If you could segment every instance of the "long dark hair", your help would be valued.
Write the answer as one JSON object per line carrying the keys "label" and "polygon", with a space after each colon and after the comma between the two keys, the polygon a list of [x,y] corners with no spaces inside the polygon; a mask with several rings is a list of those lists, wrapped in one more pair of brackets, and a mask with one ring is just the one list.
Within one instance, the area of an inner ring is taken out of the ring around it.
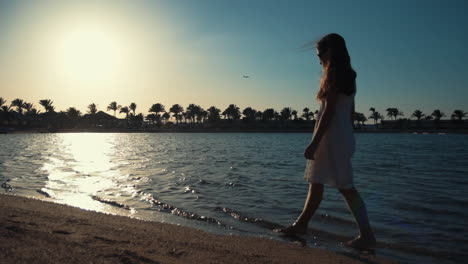
{"label": "long dark hair", "polygon": [[349,96],[356,92],[356,85],[355,80],[357,75],[351,65],[351,61],[344,38],[334,32],[323,37],[317,42],[316,47],[319,54],[323,54],[327,53],[328,60],[324,64],[324,68],[319,91],[317,94],[317,99],[322,100],[326,98],[327,92],[331,89],[338,89],[338,91]]}

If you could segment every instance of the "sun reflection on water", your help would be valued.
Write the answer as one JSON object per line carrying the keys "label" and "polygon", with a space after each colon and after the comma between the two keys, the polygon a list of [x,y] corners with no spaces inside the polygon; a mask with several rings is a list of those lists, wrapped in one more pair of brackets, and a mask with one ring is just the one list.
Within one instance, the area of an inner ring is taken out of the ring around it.
{"label": "sun reflection on water", "polygon": [[55,201],[85,209],[112,213],[112,209],[107,205],[93,199],[93,196],[103,193],[107,190],[119,188],[116,180],[125,176],[120,174],[118,170],[113,170],[112,157],[112,151],[116,138],[116,134],[102,134],[74,133],[72,134],[63,134],[59,135],[61,139],[56,153],[44,164],[42,168],[48,175],[48,179],[45,186],[42,190],[51,196]]}

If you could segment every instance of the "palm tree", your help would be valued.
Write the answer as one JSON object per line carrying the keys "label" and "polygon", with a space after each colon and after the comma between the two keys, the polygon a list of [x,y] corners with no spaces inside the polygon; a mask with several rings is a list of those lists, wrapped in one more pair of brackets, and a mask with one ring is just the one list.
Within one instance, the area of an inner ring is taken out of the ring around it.
{"label": "palm tree", "polygon": [[162,117],[161,117],[164,122],[167,122],[170,118],[170,114],[168,112],[164,112],[162,115]]}
{"label": "palm tree", "polygon": [[126,115],[125,119],[126,118],[127,120],[130,112],[130,111],[129,107],[125,106],[124,107],[120,107],[120,109],[119,113],[125,113]]}
{"label": "palm tree", "polygon": [[236,120],[240,119],[241,114],[240,112],[240,108],[233,104],[231,104],[223,111],[222,115],[223,115],[229,120],[234,119],[232,120]]}
{"label": "palm tree", "polygon": [[411,117],[415,117],[417,120],[421,120],[421,117],[422,119],[425,115],[421,112],[423,111],[417,110],[415,110],[411,116]]}
{"label": "palm tree", "polygon": [[69,107],[66,111],[66,115],[73,121],[77,121],[81,116],[81,112],[74,107]]}
{"label": "palm tree", "polygon": [[393,116],[394,120],[396,120],[398,116],[403,116],[403,112],[400,111],[396,108],[388,108],[386,109],[387,113],[387,116],[392,118]]}
{"label": "palm tree", "polygon": [[155,103],[157,104],[153,104],[148,111],[148,112],[153,113],[155,113],[156,117],[156,120],[158,124],[160,123],[161,119],[161,115],[158,113],[162,113],[165,112],[165,106],[159,103]]}
{"label": "palm tree", "polygon": [[297,120],[297,116],[298,112],[295,110],[294,109],[291,113],[292,117],[293,115],[293,120]]}
{"label": "palm tree", "polygon": [[0,120],[5,120],[10,121],[14,119],[14,113],[12,109],[11,110],[11,106],[7,105],[2,105],[0,108]]}
{"label": "palm tree", "polygon": [[12,101],[11,104],[12,107],[16,107],[17,108],[17,112],[20,114],[24,113],[23,112],[24,102],[22,99],[16,99]]}
{"label": "palm tree", "polygon": [[136,110],[137,106],[136,103],[132,102],[129,106],[129,108],[133,113],[134,117],[136,114]]}
{"label": "palm tree", "polygon": [[0,108],[6,103],[6,99],[5,101],[1,96],[0,98]]}
{"label": "palm tree", "polygon": [[215,122],[219,120],[220,118],[220,112],[222,111],[214,106],[211,106],[211,107],[207,109],[208,113],[208,121],[211,122]]}
{"label": "palm tree", "polygon": [[54,112],[55,107],[51,105],[54,104],[52,103],[54,102],[49,99],[43,99],[39,101],[39,104],[44,107],[46,113],[50,112]]}
{"label": "palm tree", "polygon": [[206,115],[205,114],[206,111],[200,106],[198,104],[196,107],[196,118],[198,123],[201,123],[204,119]]}
{"label": "palm tree", "polygon": [[113,112],[114,110],[114,117],[116,117],[116,111],[120,109],[121,107],[120,105],[116,105],[118,104],[114,101],[115,102],[112,102],[108,105],[107,110],[108,111],[112,110]]}
{"label": "palm tree", "polygon": [[290,120],[292,113],[293,110],[289,107],[286,107],[282,109],[280,113],[282,119],[285,120]]}
{"label": "palm tree", "polygon": [[182,118],[180,114],[184,111],[183,107],[178,104],[174,104],[169,110],[170,113],[173,113],[173,117],[176,119],[176,123],[178,123],[181,118]]}
{"label": "palm tree", "polygon": [[311,110],[310,109],[306,107],[306,108],[303,109],[303,112],[302,117],[303,117],[307,120],[315,119],[314,118],[314,113],[309,111]]}
{"label": "palm tree", "polygon": [[374,108],[370,108],[373,109],[374,109],[374,110],[370,116],[367,118],[369,118],[374,120],[374,124],[376,127],[378,120],[383,120],[384,117],[377,111],[376,112]]}
{"label": "palm tree", "polygon": [[88,105],[88,113],[93,115],[97,113],[98,109],[97,111],[97,107],[95,103],[91,103],[93,104]]}
{"label": "palm tree", "polygon": [[445,116],[445,114],[438,109],[434,110],[432,114],[430,115],[434,117],[435,121],[439,121],[441,118]]}
{"label": "palm tree", "polygon": [[263,112],[261,111],[257,111],[255,115],[255,119],[258,120],[262,120],[263,118]]}
{"label": "palm tree", "polygon": [[255,116],[257,111],[251,107],[249,107],[245,108],[242,112],[242,113],[244,116],[245,120],[247,120],[251,121],[255,119]]}
{"label": "palm tree", "polygon": [[195,123],[196,118],[199,113],[199,107],[195,104],[189,104],[189,105],[186,109],[187,118],[193,122],[191,123]]}
{"label": "palm tree", "polygon": [[24,102],[23,105],[23,109],[26,110],[26,114],[32,113],[31,112],[33,108],[34,110],[34,105],[32,103]]}
{"label": "palm tree", "polygon": [[359,123],[363,124],[362,125],[362,126],[364,126],[364,122],[368,121],[367,120],[367,119],[363,113],[355,112],[356,121],[357,121],[359,125],[360,127],[361,125]]}
{"label": "palm tree", "polygon": [[150,121],[151,124],[154,124],[156,122],[157,118],[156,114],[148,114],[146,117],[147,120]]}
{"label": "palm tree", "polygon": [[281,114],[276,111],[274,113],[274,119],[277,121],[282,119],[282,118]]}
{"label": "palm tree", "polygon": [[468,115],[468,113],[463,111],[464,110],[454,110],[454,111],[451,116],[452,119],[456,119],[461,120],[464,119],[462,118]]}
{"label": "palm tree", "polygon": [[208,111],[203,109],[200,110],[202,110],[200,114],[200,117],[203,123],[205,123],[205,119],[206,121],[208,116]]}
{"label": "palm tree", "polygon": [[265,111],[263,113],[263,119],[269,121],[267,120],[271,120],[275,118],[275,115],[276,111],[272,108],[267,108],[269,109],[265,109]]}

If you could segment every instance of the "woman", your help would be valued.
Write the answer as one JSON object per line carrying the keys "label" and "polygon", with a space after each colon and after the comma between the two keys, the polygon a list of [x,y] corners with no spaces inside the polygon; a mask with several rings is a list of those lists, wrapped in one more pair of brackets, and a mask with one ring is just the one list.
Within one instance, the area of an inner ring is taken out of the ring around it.
{"label": "woman", "polygon": [[306,149],[304,155],[307,160],[305,178],[310,184],[308,194],[303,211],[294,223],[287,228],[276,230],[287,234],[306,233],[308,223],[318,207],[322,199],[325,184],[338,188],[340,192],[344,197],[359,227],[360,235],[345,244],[351,247],[365,249],[375,247],[376,241],[368,220],[365,204],[353,184],[353,175],[351,163],[351,158],[355,148],[353,129],[354,99],[356,88],[355,82],[356,74],[351,65],[349,56],[344,39],[339,34],[328,34],[317,43],[317,54],[323,69],[323,74],[317,98],[320,104],[320,109],[316,123],[312,141]]}

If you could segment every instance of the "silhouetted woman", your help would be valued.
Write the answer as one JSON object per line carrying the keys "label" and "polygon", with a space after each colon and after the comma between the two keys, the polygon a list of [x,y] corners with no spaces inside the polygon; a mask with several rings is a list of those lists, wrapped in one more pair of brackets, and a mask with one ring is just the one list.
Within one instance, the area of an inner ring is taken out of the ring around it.
{"label": "silhouetted woman", "polygon": [[353,175],[351,163],[351,158],[355,149],[355,142],[353,132],[354,98],[356,91],[355,79],[357,73],[352,69],[349,56],[344,39],[339,34],[329,34],[322,38],[316,45],[318,57],[323,68],[323,75],[317,96],[320,106],[312,140],[306,149],[304,155],[307,160],[305,178],[310,184],[307,198],[302,213],[293,224],[286,228],[275,231],[286,233],[306,233],[309,221],[319,206],[323,196],[324,184],[338,188],[340,192],[344,197],[359,227],[360,235],[345,244],[356,248],[375,248],[376,241],[370,226],[364,202],[355,188],[353,182]]}

